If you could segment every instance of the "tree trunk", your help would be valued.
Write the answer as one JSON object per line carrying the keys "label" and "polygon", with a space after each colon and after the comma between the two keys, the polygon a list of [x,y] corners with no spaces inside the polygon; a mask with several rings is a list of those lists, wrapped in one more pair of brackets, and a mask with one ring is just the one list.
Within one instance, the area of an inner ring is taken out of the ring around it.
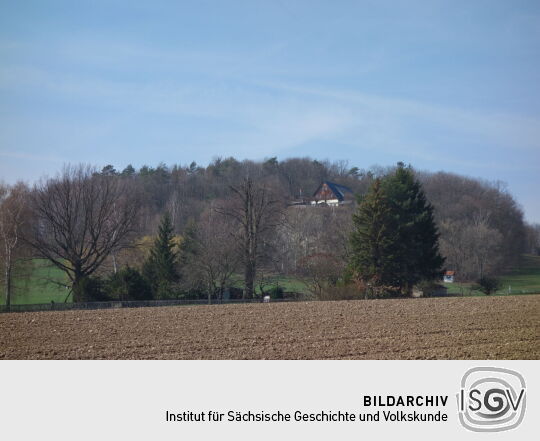
{"label": "tree trunk", "polygon": [[85,289],[85,285],[84,281],[85,277],[80,271],[76,270],[74,272],[72,287],[73,299],[74,303],[86,301]]}
{"label": "tree trunk", "polygon": [[254,284],[256,272],[255,267],[255,263],[251,260],[247,262],[245,269],[245,287],[243,295],[245,299],[252,299],[254,295]]}
{"label": "tree trunk", "polygon": [[6,303],[5,303],[7,311],[10,311],[11,307],[11,291],[12,285],[11,274],[12,270],[11,265],[11,261],[7,259],[5,267],[5,299]]}
{"label": "tree trunk", "polygon": [[112,255],[113,269],[114,274],[118,273],[117,272],[117,265],[115,253],[114,252],[110,255]]}

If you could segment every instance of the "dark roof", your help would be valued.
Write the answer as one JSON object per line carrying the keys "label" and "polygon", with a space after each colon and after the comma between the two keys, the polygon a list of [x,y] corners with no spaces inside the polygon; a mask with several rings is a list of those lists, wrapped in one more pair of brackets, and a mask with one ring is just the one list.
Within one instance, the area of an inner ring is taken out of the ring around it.
{"label": "dark roof", "polygon": [[344,186],[328,181],[324,181],[318,188],[314,194],[314,196],[316,195],[323,184],[326,184],[332,191],[335,194],[339,201],[343,201],[345,198],[345,194],[348,193],[353,194],[353,191],[348,187]]}

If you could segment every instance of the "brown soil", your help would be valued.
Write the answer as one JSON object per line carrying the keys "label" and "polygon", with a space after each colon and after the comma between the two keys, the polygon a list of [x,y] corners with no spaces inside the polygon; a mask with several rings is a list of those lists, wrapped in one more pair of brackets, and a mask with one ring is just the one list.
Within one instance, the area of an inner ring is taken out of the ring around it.
{"label": "brown soil", "polygon": [[191,306],[88,311],[45,312],[0,314],[0,359],[349,359],[540,359],[540,295],[524,296],[469,298],[400,299],[388,300]]}

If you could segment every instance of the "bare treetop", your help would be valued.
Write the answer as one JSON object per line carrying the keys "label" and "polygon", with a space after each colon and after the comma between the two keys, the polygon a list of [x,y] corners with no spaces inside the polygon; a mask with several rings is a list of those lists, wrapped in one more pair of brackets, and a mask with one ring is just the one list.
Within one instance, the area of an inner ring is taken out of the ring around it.
{"label": "bare treetop", "polygon": [[138,208],[137,202],[126,181],[114,177],[97,174],[95,169],[89,166],[66,166],[58,177],[47,179],[35,185],[32,195],[32,209],[38,221],[29,240],[39,254],[67,273],[76,292],[81,280],[95,271],[109,254],[122,247],[125,239],[133,230]]}

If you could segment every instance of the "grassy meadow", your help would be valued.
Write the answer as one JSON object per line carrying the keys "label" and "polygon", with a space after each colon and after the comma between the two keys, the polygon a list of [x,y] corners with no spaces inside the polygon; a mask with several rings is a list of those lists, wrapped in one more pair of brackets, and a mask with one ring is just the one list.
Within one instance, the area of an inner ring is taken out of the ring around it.
{"label": "grassy meadow", "polygon": [[[32,304],[71,301],[66,287],[68,280],[65,273],[50,265],[45,259],[34,259],[22,263],[17,266],[15,273],[12,304]],[[502,287],[495,295],[540,293],[540,256],[524,255],[519,264],[500,275]],[[300,280],[293,277],[276,276],[269,278],[264,288],[266,292],[273,287],[279,286],[286,292],[307,293],[307,286]],[[479,291],[474,290],[474,284],[467,283],[447,283],[448,293],[454,295],[477,296],[485,296]],[[5,303],[4,294],[0,299],[0,305]],[[260,287],[256,286],[256,293],[260,295]],[[241,281],[238,279],[237,286],[241,287]]]}
{"label": "grassy meadow", "polygon": [[[67,288],[68,280],[64,272],[52,266],[45,259],[33,259],[19,263],[16,267],[13,282],[13,291],[12,304],[38,304],[54,302],[61,303],[65,301],[68,294]],[[5,304],[5,299],[4,292],[2,289],[2,295],[0,299],[0,304]],[[71,295],[66,301],[71,301]]]}
{"label": "grassy meadow", "polygon": [[[499,278],[503,284],[495,295],[521,294],[536,293],[540,293],[540,256],[528,255],[523,255],[521,261],[514,267],[500,274]],[[449,288],[448,292],[452,294],[458,294],[478,296],[484,296],[482,292],[474,290],[474,283],[448,283],[444,285]]]}

